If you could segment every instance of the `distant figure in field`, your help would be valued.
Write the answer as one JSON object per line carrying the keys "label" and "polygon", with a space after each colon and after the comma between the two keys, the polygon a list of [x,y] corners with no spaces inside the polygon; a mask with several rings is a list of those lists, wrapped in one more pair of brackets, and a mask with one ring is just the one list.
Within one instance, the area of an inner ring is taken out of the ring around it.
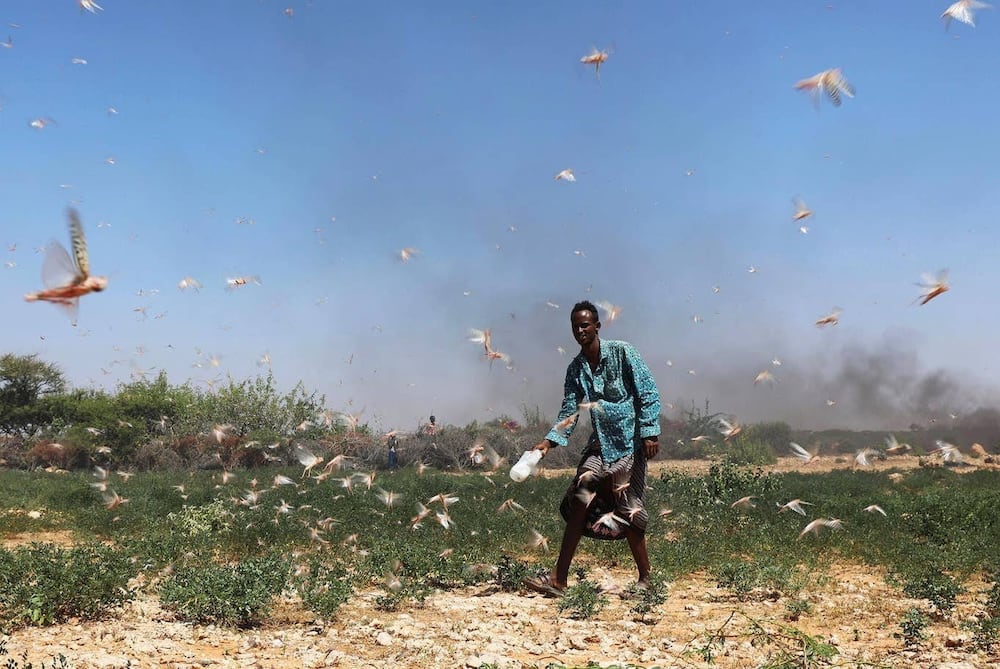
{"label": "distant figure in field", "polygon": [[658,453],[660,399],[658,390],[649,369],[633,346],[623,341],[603,340],[598,336],[601,325],[597,308],[590,301],[581,301],[572,308],[571,321],[573,336],[582,349],[569,364],[564,383],[564,397],[555,427],[533,448],[545,455],[551,447],[567,445],[569,436],[578,424],[580,412],[589,408],[593,430],[574,478],[561,503],[560,510],[566,525],[555,570],[544,576],[524,580],[527,588],[549,596],[561,596],[567,585],[569,569],[580,539],[584,535],[598,539],[626,539],[638,569],[638,588],[648,588],[650,569],[645,533],[648,516],[643,500],[646,486],[647,461]]}
{"label": "distant figure in field", "polygon": [[388,441],[389,445],[388,454],[388,467],[390,470],[399,468],[397,449],[397,439],[395,435],[390,436]]}
{"label": "distant figure in field", "polygon": [[429,418],[429,423],[423,426],[423,433],[426,435],[431,436],[435,435],[438,430],[438,427],[436,423],[436,417],[432,414]]}

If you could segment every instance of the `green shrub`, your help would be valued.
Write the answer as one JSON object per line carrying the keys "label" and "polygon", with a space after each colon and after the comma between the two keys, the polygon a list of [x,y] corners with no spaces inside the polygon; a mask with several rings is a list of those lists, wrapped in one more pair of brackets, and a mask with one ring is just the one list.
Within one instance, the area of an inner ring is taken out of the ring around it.
{"label": "green shrub", "polygon": [[811,613],[813,608],[810,602],[806,599],[799,597],[787,600],[785,607],[786,611],[785,618],[790,621],[797,621],[803,615]]}
{"label": "green shrub", "polygon": [[748,440],[760,442],[773,451],[771,452],[786,450],[790,441],[792,441],[792,431],[789,425],[784,422],[763,422],[750,425],[744,431],[743,436]]}
{"label": "green shrub", "polygon": [[101,544],[90,544],[63,549],[50,544],[36,543],[29,546],[0,551],[0,623],[11,628],[33,625],[42,626],[61,623],[73,618],[88,620],[100,618],[134,597],[134,591],[128,587],[128,581],[136,574],[127,554]]}
{"label": "green shrub", "polygon": [[926,599],[940,612],[945,612],[954,608],[956,597],[966,590],[952,577],[934,568],[930,568],[904,576],[903,592],[911,597]]}
{"label": "green shrub", "polygon": [[974,649],[989,653],[993,653],[997,648],[1000,643],[1000,618],[992,617],[984,617],[971,622],[962,623],[962,628],[972,633],[972,645]]}
{"label": "green shrub", "polygon": [[637,617],[640,622],[645,622],[647,616],[667,600],[667,586],[664,578],[658,575],[650,576],[647,587],[639,587],[637,583],[630,586],[628,593],[632,603],[629,610]]}
{"label": "green shrub", "polygon": [[840,653],[834,644],[822,641],[794,627],[778,625],[773,629],[767,628],[764,623],[752,620],[749,633],[754,646],[768,648],[768,661],[760,666],[760,669],[817,669],[821,667],[838,666],[831,661]]}
{"label": "green shrub", "polygon": [[928,620],[918,608],[911,608],[905,614],[900,624],[901,632],[895,635],[902,639],[906,647],[913,647],[918,645],[927,638],[924,632],[928,624]]}
{"label": "green shrub", "polygon": [[515,592],[522,589],[523,582],[530,572],[530,568],[528,564],[507,554],[502,554],[498,563],[496,575],[496,583],[503,592]]}
{"label": "green shrub", "polygon": [[985,607],[988,614],[992,617],[1000,617],[1000,572],[995,572],[993,576],[994,580],[993,584],[987,594],[987,599]]}
{"label": "green shrub", "polygon": [[784,594],[797,594],[801,588],[801,579],[795,569],[766,559],[759,559],[754,561],[744,560],[723,562],[712,569],[712,573],[720,587],[730,589],[740,602],[758,598],[777,598]]}
{"label": "green shrub", "polygon": [[781,488],[782,479],[780,474],[767,473],[758,468],[753,470],[741,468],[730,462],[710,466],[708,474],[705,478],[708,493],[711,497],[713,505],[717,500],[728,500],[734,497],[748,494],[765,495],[775,492]]}
{"label": "green shrub", "polygon": [[683,499],[687,504],[697,507],[715,507],[722,502],[728,503],[745,495],[768,495],[781,489],[783,483],[782,474],[764,472],[761,468],[751,469],[741,467],[729,460],[711,465],[706,476],[696,476],[665,470],[661,473],[661,480],[673,496]]}
{"label": "green shrub", "polygon": [[777,460],[774,449],[766,442],[747,436],[741,436],[726,450],[725,461],[737,465],[755,465],[774,464]]}
{"label": "green shrub", "polygon": [[380,611],[391,612],[398,611],[404,603],[411,602],[419,606],[422,605],[431,592],[431,588],[424,582],[420,582],[413,579],[403,578],[401,582],[401,586],[396,590],[383,585],[384,592],[375,599],[375,608]]}
{"label": "green shrub", "polygon": [[295,588],[299,595],[305,608],[327,621],[332,620],[339,607],[346,602],[352,593],[352,589],[346,571],[342,566],[331,564],[314,557],[304,572],[295,578]]}
{"label": "green shrub", "polygon": [[584,571],[577,570],[578,578],[577,583],[566,588],[563,595],[558,604],[559,613],[569,613],[569,617],[580,620],[591,618],[602,610],[608,604],[608,600],[597,585],[588,580]]}
{"label": "green shrub", "polygon": [[189,537],[199,537],[217,534],[226,531],[230,528],[233,514],[231,510],[232,504],[222,499],[217,499],[207,504],[199,506],[184,506],[180,511],[167,514],[167,520],[172,525],[173,529]]}
{"label": "green shrub", "polygon": [[244,560],[234,565],[201,564],[181,566],[161,586],[160,598],[163,605],[177,614],[180,619],[197,623],[210,623],[226,626],[251,627],[269,612],[273,600],[284,588],[289,568],[288,563],[276,555]]}

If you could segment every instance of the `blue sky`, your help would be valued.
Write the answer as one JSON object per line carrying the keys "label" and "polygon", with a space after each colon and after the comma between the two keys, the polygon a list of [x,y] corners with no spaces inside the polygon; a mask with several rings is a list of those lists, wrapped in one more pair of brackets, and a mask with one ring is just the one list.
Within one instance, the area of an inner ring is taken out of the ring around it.
{"label": "blue sky", "polygon": [[[106,0],[100,13],[80,12],[74,1],[44,2],[4,2],[0,18],[13,46],[0,50],[0,244],[0,307],[6,315],[3,349],[58,363],[74,385],[113,388],[138,370],[166,370],[172,383],[254,376],[265,350],[282,389],[301,381],[326,395],[330,408],[358,412],[373,426],[409,429],[431,412],[456,425],[536,405],[554,415],[573,344],[568,309],[577,299],[608,300],[624,308],[602,335],[635,342],[651,366],[666,403],[710,404],[743,420],[784,419],[799,427],[902,426],[995,401],[992,290],[998,284],[995,186],[1000,178],[1000,141],[994,121],[1000,90],[993,68],[1000,55],[996,12],[981,10],[975,28],[938,19],[948,2],[574,3],[220,1],[197,4]],[[78,327],[51,305],[24,302],[23,295],[41,288],[42,244],[67,241],[65,208],[73,202],[88,234],[92,271],[111,280],[106,292],[82,298]],[[838,108],[793,89],[796,81],[838,66],[858,93]],[[488,365],[467,337],[468,328],[492,328],[495,346],[511,355],[514,369]],[[920,275],[950,268],[952,290],[924,306],[915,305]],[[815,212],[805,236],[791,220],[796,195]],[[579,60],[595,47],[611,51],[599,77]],[[813,322],[836,306],[843,309],[840,325],[820,330]],[[226,292],[225,279],[256,274],[262,283]],[[766,367],[779,379],[773,387],[753,387],[753,378]],[[945,376],[945,391],[928,394],[925,377]],[[204,284],[200,292],[177,290],[186,275]],[[566,167],[577,174],[575,184],[552,179]],[[421,250],[406,264],[397,258],[404,246]],[[39,131],[28,124],[38,117],[56,121]]]}

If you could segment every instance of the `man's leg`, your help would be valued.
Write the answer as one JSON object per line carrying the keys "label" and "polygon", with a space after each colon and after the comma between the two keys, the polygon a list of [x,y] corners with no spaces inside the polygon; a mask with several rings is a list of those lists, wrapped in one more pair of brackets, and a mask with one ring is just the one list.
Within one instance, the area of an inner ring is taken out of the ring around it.
{"label": "man's leg", "polygon": [[597,453],[584,453],[577,469],[577,475],[572,486],[564,499],[561,509],[566,525],[555,570],[549,577],[553,585],[559,588],[566,588],[570,566],[586,526],[589,506],[577,494],[581,492],[592,491],[601,484],[596,482],[603,470],[601,456]]}
{"label": "man's leg", "polygon": [[[629,477],[629,487],[624,496],[626,514],[631,512],[632,523],[626,528],[625,533],[627,541],[638,571],[638,583],[644,586],[649,584],[650,565],[645,534],[646,524],[648,520],[648,513],[645,509],[644,500],[647,481],[647,460],[644,449],[640,446],[635,449]],[[633,513],[636,508],[640,509]]]}
{"label": "man's leg", "polygon": [[628,544],[638,570],[638,582],[642,585],[648,585],[650,570],[650,566],[645,536],[645,532],[636,529],[632,527],[627,527],[625,533]]}
{"label": "man's leg", "polygon": [[587,507],[581,500],[574,498],[571,503],[569,517],[567,521],[554,574],[550,578],[554,586],[563,589],[567,587],[570,566],[583,533],[587,517]]}

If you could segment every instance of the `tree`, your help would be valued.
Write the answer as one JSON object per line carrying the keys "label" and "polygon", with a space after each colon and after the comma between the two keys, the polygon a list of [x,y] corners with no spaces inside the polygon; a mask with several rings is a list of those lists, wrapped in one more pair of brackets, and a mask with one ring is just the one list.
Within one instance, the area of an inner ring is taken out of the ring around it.
{"label": "tree", "polygon": [[37,355],[17,355],[8,353],[0,357],[0,430],[7,434],[21,434],[28,437],[49,422],[49,417],[44,400],[62,393],[66,390],[66,382],[63,373],[57,366],[37,359]]}
{"label": "tree", "polygon": [[[269,440],[293,434],[297,425],[307,420],[313,420],[323,409],[324,397],[313,392],[308,394],[301,382],[283,396],[278,392],[271,372],[265,377],[259,376],[252,380],[236,381],[230,378],[229,383],[207,398],[214,421],[234,426],[233,434],[241,438],[249,437],[261,440]],[[299,432],[302,437],[314,436],[307,432]]]}

